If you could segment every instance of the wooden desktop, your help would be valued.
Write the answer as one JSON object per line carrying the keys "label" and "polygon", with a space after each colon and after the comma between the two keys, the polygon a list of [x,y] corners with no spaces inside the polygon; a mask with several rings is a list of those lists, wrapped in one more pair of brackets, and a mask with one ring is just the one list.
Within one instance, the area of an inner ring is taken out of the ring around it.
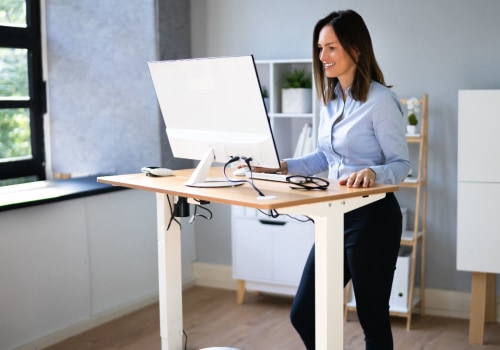
{"label": "wooden desktop", "polygon": [[[160,313],[160,330],[163,350],[178,350],[182,348],[183,327],[182,310],[181,241],[180,237],[181,229],[174,221],[167,230],[171,217],[173,203],[180,197],[231,205],[244,206],[264,210],[276,210],[281,214],[307,215],[315,220],[316,270],[316,348],[322,350],[343,349],[343,247],[344,213],[383,198],[387,192],[398,191],[398,185],[378,185],[374,187],[353,189],[332,182],[326,191],[291,190],[288,183],[255,180],[256,186],[267,196],[275,196],[271,199],[258,199],[258,194],[252,187],[246,184],[235,187],[207,188],[188,187],[184,185],[194,169],[176,170],[173,177],[151,177],[144,174],[135,174],[99,177],[98,182],[157,193],[157,217]],[[209,175],[213,177],[223,177],[222,168],[212,168]]]}

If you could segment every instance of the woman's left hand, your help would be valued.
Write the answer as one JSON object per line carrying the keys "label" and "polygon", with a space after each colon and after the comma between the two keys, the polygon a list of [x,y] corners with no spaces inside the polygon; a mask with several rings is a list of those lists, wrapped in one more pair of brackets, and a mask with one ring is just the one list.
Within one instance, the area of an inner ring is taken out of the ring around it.
{"label": "woman's left hand", "polygon": [[371,168],[367,168],[353,173],[346,178],[339,181],[339,185],[345,185],[348,187],[358,188],[361,187],[370,187],[374,186],[376,174]]}

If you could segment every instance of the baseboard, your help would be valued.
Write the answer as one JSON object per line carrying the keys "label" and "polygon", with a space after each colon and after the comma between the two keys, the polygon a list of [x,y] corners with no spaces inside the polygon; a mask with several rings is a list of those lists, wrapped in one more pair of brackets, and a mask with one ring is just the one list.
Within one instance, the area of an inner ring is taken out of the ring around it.
{"label": "baseboard", "polygon": [[[470,293],[426,288],[425,293],[425,308],[424,313],[428,315],[468,319],[470,307]],[[193,273],[196,285],[224,289],[236,290],[236,282],[232,276],[232,266],[195,262],[193,264]],[[500,296],[497,296],[496,313],[497,322],[500,322]],[[414,291],[418,295],[419,290],[418,288]]]}
{"label": "baseboard", "polygon": [[125,315],[131,313],[154,303],[158,302],[158,294],[154,294],[135,301],[89,317],[89,318],[81,322],[76,323],[52,333],[25,344],[12,350],[35,350],[42,349],[60,342],[72,336],[79,334]]}
{"label": "baseboard", "polygon": [[232,290],[236,290],[236,282],[233,278],[232,271],[232,266],[228,265],[210,264],[209,263],[193,262],[192,266],[193,268],[193,275],[196,285],[201,286],[224,289]]}

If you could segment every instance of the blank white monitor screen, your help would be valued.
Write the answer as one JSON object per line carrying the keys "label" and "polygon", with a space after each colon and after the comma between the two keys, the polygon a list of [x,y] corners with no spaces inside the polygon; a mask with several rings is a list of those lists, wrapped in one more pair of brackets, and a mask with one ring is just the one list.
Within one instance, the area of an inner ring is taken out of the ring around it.
{"label": "blank white monitor screen", "polygon": [[279,159],[262,95],[253,56],[238,56],[149,62],[148,63],[154,86],[166,127],[166,131],[174,157],[202,160],[207,156],[207,152],[212,152],[211,161],[225,163],[233,156],[252,157],[252,165],[279,168]]}

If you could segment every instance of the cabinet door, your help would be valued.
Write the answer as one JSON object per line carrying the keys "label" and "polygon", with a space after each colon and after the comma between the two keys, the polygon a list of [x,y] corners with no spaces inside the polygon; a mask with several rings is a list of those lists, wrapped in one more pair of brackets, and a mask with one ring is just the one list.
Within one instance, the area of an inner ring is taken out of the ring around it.
{"label": "cabinet door", "polygon": [[495,273],[500,273],[500,259],[498,258],[500,246],[500,217],[498,213],[498,203],[500,196],[500,183],[471,183],[465,182],[458,184],[457,230],[457,269],[460,270]]}
{"label": "cabinet door", "polygon": [[236,279],[266,281],[272,281],[273,248],[272,245],[273,240],[270,232],[267,231],[267,225],[263,225],[256,217],[237,217],[232,219],[232,243],[233,277]]}
{"label": "cabinet door", "polygon": [[296,286],[298,286],[302,273],[304,265],[314,241],[314,226],[311,222],[306,223],[289,221],[279,229],[275,230],[273,237],[274,241],[273,246],[274,250],[273,255],[273,278],[276,282]]}
{"label": "cabinet door", "polygon": [[458,128],[458,181],[500,182],[500,165],[497,154],[500,123],[500,90],[464,90],[459,91]]}
{"label": "cabinet door", "polygon": [[314,239],[314,225],[310,223],[305,223],[267,219],[260,219],[253,217],[235,217],[233,221],[233,277],[239,279],[280,284],[285,285],[297,286],[301,276],[304,264]]}

